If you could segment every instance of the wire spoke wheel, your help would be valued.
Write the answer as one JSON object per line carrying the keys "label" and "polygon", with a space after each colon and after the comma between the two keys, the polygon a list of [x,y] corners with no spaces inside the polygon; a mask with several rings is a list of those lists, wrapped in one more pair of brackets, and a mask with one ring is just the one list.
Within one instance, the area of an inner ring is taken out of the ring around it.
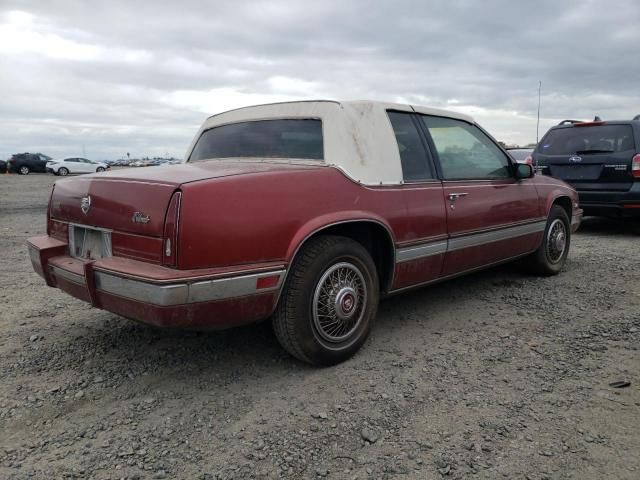
{"label": "wire spoke wheel", "polygon": [[550,262],[555,263],[559,262],[562,259],[566,249],[567,243],[567,231],[564,222],[560,219],[555,219],[549,227],[546,240],[546,245],[547,255]]}
{"label": "wire spoke wheel", "polygon": [[380,285],[375,264],[370,254],[364,246],[350,238],[334,235],[321,235],[310,239],[301,248],[292,264],[279,302],[272,319],[273,329],[281,345],[296,358],[315,365],[334,365],[351,357],[361,348],[369,334],[377,311]]}
{"label": "wire spoke wheel", "polygon": [[363,318],[367,302],[367,295],[366,286],[363,274],[354,264],[347,262],[340,262],[327,269],[318,282],[314,292],[312,308],[314,326],[318,334],[327,342],[338,343],[347,339],[359,326]]}

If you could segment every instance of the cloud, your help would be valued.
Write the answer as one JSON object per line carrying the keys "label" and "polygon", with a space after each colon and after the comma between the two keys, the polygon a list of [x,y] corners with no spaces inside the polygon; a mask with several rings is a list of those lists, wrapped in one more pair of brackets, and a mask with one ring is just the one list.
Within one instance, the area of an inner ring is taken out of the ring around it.
{"label": "cloud", "polygon": [[541,133],[563,118],[629,118],[640,112],[639,74],[636,47],[640,41],[640,4],[632,0],[619,0],[615,8],[593,0],[541,1],[528,3],[491,0],[364,2],[224,1],[138,2],[6,1],[0,9],[0,159],[17,151],[41,151],[53,155],[81,154],[82,145],[92,158],[109,158],[130,150],[134,155],[183,154],[199,124],[207,115],[249,104],[308,98],[357,99],[367,98],[420,104],[470,113],[498,139],[525,144],[535,140],[538,80],[543,82]]}

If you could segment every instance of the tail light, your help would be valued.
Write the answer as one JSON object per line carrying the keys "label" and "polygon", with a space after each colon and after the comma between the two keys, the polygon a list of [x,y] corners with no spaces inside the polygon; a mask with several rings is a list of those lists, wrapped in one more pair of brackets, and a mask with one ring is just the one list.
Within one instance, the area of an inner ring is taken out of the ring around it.
{"label": "tail light", "polygon": [[46,217],[47,221],[46,230],[48,236],[52,236],[52,230],[51,209],[53,193],[55,188],[55,182],[50,192],[49,201],[47,207],[47,213]]}
{"label": "tail light", "polygon": [[172,195],[166,214],[164,228],[163,241],[162,264],[173,267],[177,266],[178,229],[181,197],[181,192],[177,191]]}
{"label": "tail light", "polygon": [[631,173],[634,178],[639,179],[640,179],[640,154],[637,154],[633,157],[632,162],[632,166]]}

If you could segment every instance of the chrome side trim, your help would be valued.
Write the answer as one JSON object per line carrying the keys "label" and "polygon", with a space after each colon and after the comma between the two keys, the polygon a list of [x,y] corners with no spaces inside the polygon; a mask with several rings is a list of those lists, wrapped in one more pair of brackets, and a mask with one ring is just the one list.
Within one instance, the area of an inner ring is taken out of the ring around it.
{"label": "chrome side trim", "polygon": [[283,282],[286,270],[278,270],[265,273],[197,282],[189,285],[189,291],[187,303],[191,303],[246,296],[257,292],[256,286],[259,279],[265,277],[280,275],[276,285],[272,287],[260,289],[259,292],[267,292],[279,289]]}
{"label": "chrome side trim", "polygon": [[396,253],[396,264],[404,262],[418,259],[445,253],[447,250],[447,246],[448,242],[446,241],[439,241],[422,245],[398,249]]}
{"label": "chrome side trim", "polygon": [[429,242],[420,245],[396,249],[396,264],[419,259],[476,246],[483,245],[503,240],[515,238],[533,233],[544,231],[546,224],[546,220],[526,224],[507,227],[478,233],[466,234],[443,241],[441,240]]}
{"label": "chrome side trim", "polygon": [[71,282],[82,285],[86,284],[84,276],[67,270],[62,269],[56,266],[50,266],[49,268],[51,269],[56,277],[59,277]]}
{"label": "chrome side trim", "polygon": [[156,285],[149,283],[142,282],[100,272],[94,272],[95,284],[97,290],[142,302],[162,306],[183,304],[187,303],[188,293],[188,284],[160,285]]}
{"label": "chrome side trim", "polygon": [[[129,299],[158,306],[168,306],[235,298],[280,290],[284,281],[286,269],[272,271],[194,282],[178,282],[171,284],[159,284],[146,281],[136,280],[101,271],[93,271],[96,290]],[[51,265],[50,269],[55,276],[80,285],[86,285],[85,276]],[[277,283],[271,287],[257,289],[257,283],[259,279],[279,275]]]}
{"label": "chrome side trim", "polygon": [[544,230],[546,226],[546,221],[532,223],[518,226],[503,228],[497,230],[484,233],[474,234],[451,238],[448,243],[448,247],[447,251],[454,251],[495,242],[514,238],[525,235],[539,232]]}
{"label": "chrome side trim", "polygon": [[508,263],[514,260],[525,257],[535,251],[535,250],[524,253],[484,265],[459,272],[447,276],[435,278],[427,281],[393,290],[387,293],[386,298],[400,293],[418,288],[451,280],[465,275],[471,273],[484,270],[506,263]]}
{"label": "chrome side trim", "polygon": [[[142,302],[160,306],[167,306],[235,298],[279,290],[282,285],[286,271],[282,270],[272,271],[262,273],[201,281],[193,283],[157,284],[135,280],[99,271],[94,272],[96,288],[97,290]],[[279,275],[278,283],[272,287],[257,289],[257,281],[262,278],[269,277]]]}

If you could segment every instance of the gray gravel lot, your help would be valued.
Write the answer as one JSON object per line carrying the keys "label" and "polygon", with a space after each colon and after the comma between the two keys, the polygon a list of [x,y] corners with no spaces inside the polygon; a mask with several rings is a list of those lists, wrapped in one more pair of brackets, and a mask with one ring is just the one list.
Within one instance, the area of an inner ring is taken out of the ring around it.
{"label": "gray gravel lot", "polygon": [[[280,349],[267,323],[223,332],[199,333],[157,330],[93,308],[45,285],[32,270],[26,253],[25,238],[45,232],[45,211],[53,175],[0,175],[0,478],[139,478],[337,478],[630,479],[640,479],[640,224],[589,219],[575,237],[566,271],[554,278],[536,278],[521,273],[516,266],[501,267],[390,299],[382,303],[375,328],[363,350],[351,360],[334,368],[315,369],[293,360]],[[613,389],[608,383],[618,380],[631,381],[629,388]]]}

